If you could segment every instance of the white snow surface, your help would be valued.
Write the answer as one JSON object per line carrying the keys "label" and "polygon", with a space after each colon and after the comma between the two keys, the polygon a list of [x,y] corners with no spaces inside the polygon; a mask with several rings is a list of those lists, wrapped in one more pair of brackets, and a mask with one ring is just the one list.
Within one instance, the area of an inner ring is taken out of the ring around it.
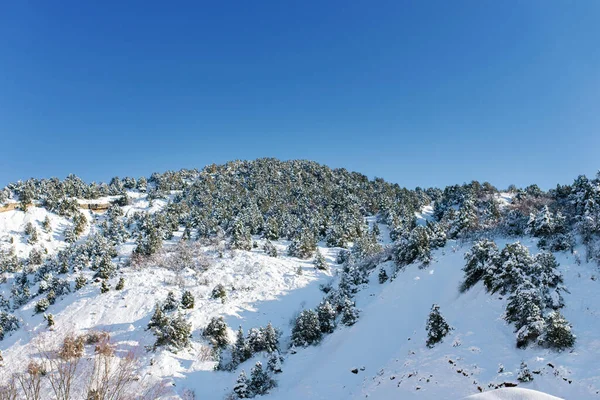
{"label": "white snow surface", "polygon": [[546,394],[541,392],[528,389],[518,388],[503,388],[492,391],[478,394],[466,397],[465,400],[469,399],[474,400],[560,400],[560,398]]}

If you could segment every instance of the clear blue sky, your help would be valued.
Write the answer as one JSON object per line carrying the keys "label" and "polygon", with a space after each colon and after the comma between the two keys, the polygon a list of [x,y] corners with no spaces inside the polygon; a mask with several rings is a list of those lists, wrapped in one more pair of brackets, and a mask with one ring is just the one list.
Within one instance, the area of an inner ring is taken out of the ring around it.
{"label": "clear blue sky", "polygon": [[594,175],[600,166],[600,1],[513,0],[431,1],[225,1],[221,2],[47,1],[4,1],[0,9],[0,185],[31,177],[64,177],[72,171],[87,181],[109,180],[113,176],[148,176],[151,172],[268,156],[284,159],[309,159],[379,177],[410,187],[444,186],[476,179],[504,187],[511,183],[524,185],[535,182],[546,188],[569,182],[579,174]]}

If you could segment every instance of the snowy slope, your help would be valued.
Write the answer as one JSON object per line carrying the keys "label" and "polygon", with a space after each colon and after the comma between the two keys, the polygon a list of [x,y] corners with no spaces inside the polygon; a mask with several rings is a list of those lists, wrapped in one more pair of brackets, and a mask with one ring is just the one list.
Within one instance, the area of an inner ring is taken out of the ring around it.
{"label": "snowy slope", "polygon": [[503,388],[492,391],[478,394],[466,397],[465,399],[476,400],[555,400],[560,398],[553,396],[540,392],[532,390],[519,388]]}

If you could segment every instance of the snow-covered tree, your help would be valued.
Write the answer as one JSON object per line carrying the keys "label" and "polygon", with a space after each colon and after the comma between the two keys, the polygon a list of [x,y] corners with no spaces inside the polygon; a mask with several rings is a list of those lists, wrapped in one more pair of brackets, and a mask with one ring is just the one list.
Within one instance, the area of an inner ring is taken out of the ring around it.
{"label": "snow-covered tree", "polygon": [[347,297],[343,300],[341,315],[342,315],[341,319],[341,323],[347,326],[351,326],[355,324],[358,319],[359,315],[359,311],[356,307],[354,302]]}
{"label": "snow-covered tree", "polygon": [[262,367],[262,364],[259,360],[251,370],[250,381],[248,387],[253,396],[258,395],[262,395],[266,394],[269,390],[275,386],[275,382]]}
{"label": "snow-covered tree", "polygon": [[179,306],[179,303],[175,297],[175,296],[174,292],[170,291],[169,291],[166,298],[163,303],[162,307],[165,312],[176,310]]}
{"label": "snow-covered tree", "polygon": [[183,292],[183,293],[181,301],[181,305],[183,309],[193,309],[195,300],[191,292],[187,290]]}
{"label": "snow-covered tree", "polygon": [[557,311],[551,311],[548,315],[545,321],[546,329],[541,339],[542,344],[547,347],[558,350],[562,350],[573,347],[575,343],[576,337],[572,332],[572,327],[566,319]]}
{"label": "snow-covered tree", "polygon": [[223,348],[229,343],[229,339],[227,333],[227,326],[223,318],[224,317],[213,317],[203,332],[203,335],[211,341],[215,347]]}
{"label": "snow-covered tree", "polygon": [[237,379],[236,383],[233,390],[238,399],[244,399],[249,398],[251,394],[249,391],[248,384],[248,380],[246,374],[244,370],[243,369]]}
{"label": "snow-covered tree", "polygon": [[428,337],[426,343],[427,347],[431,348],[443,340],[443,338],[447,336],[453,328],[449,325],[441,314],[439,305],[433,304],[427,321],[426,328],[427,333]]}
{"label": "snow-covered tree", "polygon": [[465,276],[460,288],[462,292],[466,291],[483,279],[490,267],[492,267],[498,263],[498,249],[495,243],[490,240],[484,239],[475,242],[470,251],[466,252],[464,257],[466,262],[465,266],[463,269]]}
{"label": "snow-covered tree", "polygon": [[316,269],[323,270],[327,270],[328,267],[327,262],[325,258],[322,254],[318,248],[315,253],[315,255],[313,263]]}
{"label": "snow-covered tree", "polygon": [[297,346],[305,346],[314,344],[320,341],[322,335],[320,327],[320,322],[317,313],[312,310],[303,310],[297,318],[292,329],[292,343]]}
{"label": "snow-covered tree", "polygon": [[317,313],[321,332],[324,334],[332,333],[335,328],[335,323],[336,313],[334,309],[328,300],[324,300],[317,308]]}

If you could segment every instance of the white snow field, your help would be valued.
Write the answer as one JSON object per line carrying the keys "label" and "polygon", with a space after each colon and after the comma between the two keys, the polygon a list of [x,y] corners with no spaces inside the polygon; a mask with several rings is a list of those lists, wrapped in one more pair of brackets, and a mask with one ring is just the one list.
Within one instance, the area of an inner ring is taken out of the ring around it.
{"label": "white snow field", "polygon": [[[340,326],[317,346],[298,348],[295,355],[288,351],[292,320],[303,308],[315,308],[324,296],[319,286],[335,280],[337,248],[320,247],[331,268],[326,272],[315,270],[311,261],[285,256],[286,241],[274,242],[281,256],[272,259],[262,252],[262,239],[256,238],[260,247],[251,251],[234,251],[221,258],[209,254],[211,265],[204,273],[186,269],[179,273],[159,266],[136,269],[124,266],[110,282],[113,287],[120,276],[126,279],[125,289],[100,295],[98,282],[58,299],[51,310],[57,324],[50,331],[42,315],[33,313],[36,298],[15,312],[23,321],[21,328],[0,341],[3,360],[0,377],[25,368],[29,356],[36,354],[36,340],[42,334],[57,342],[67,334],[101,330],[109,332],[119,351],[134,350],[140,357],[140,378],[149,382],[162,382],[166,389],[161,398],[176,399],[194,391],[196,399],[223,399],[230,393],[241,369],[248,371],[259,360],[266,361],[262,355],[256,355],[232,372],[213,371],[215,363],[206,358],[207,343],[200,335],[212,316],[224,316],[234,340],[234,330],[241,325],[244,331],[271,323],[282,332],[283,372],[276,375],[277,385],[265,398],[292,400],[310,399],[459,399],[472,395],[474,399],[600,399],[600,295],[597,266],[578,261],[577,254],[555,253],[567,288],[563,313],[572,324],[577,341],[573,351],[557,352],[537,347],[516,349],[514,328],[502,319],[507,299],[486,292],[480,283],[462,295],[458,290],[463,275],[464,255],[472,243],[451,241],[443,248],[433,251],[434,261],[425,269],[409,264],[393,281],[379,284],[376,269],[371,272],[370,281],[356,296],[357,307],[361,310],[359,321],[351,327]],[[185,317],[192,325],[192,347],[175,353],[162,348],[146,352],[156,339],[146,328],[156,302],[164,299],[170,290],[179,298],[184,290],[190,290],[197,300],[194,309],[185,311]],[[0,235],[13,235],[19,254],[27,254],[31,247],[25,242],[16,242],[26,221],[42,221],[49,213],[55,233],[70,224],[66,219],[33,206],[25,213],[18,210],[0,213]],[[425,323],[432,303],[439,304],[443,315],[454,329],[444,341],[431,349],[426,347]],[[40,242],[52,253],[64,245],[60,234],[42,234]],[[211,289],[219,283],[231,289],[224,303],[210,298]],[[533,382],[519,383],[516,377],[523,360],[535,376]],[[148,208],[148,202],[138,196],[125,211]],[[133,247],[133,242],[120,247],[120,258],[127,259]],[[533,254],[538,252],[534,239],[522,239]],[[419,214],[420,223],[425,223],[432,211],[431,206]],[[9,284],[0,284],[0,293],[10,294]],[[391,277],[394,266],[389,260],[384,265]],[[388,228],[381,225],[381,238],[388,238]],[[506,384],[518,384],[517,388],[492,389]],[[174,246],[182,232],[165,246]],[[508,240],[497,238],[498,247],[502,247]],[[156,201],[152,207],[156,209],[164,203]],[[96,218],[95,214],[86,211],[87,218]]]}

